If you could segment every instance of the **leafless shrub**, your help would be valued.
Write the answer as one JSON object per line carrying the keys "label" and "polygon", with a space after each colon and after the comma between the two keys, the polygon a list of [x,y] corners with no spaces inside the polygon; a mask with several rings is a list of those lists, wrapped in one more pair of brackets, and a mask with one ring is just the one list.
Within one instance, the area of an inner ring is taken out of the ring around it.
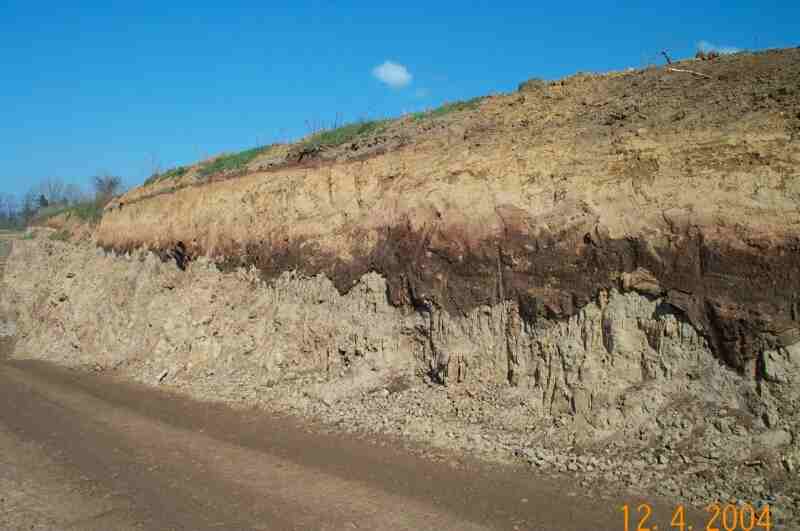
{"label": "leafless shrub", "polygon": [[107,203],[121,190],[122,184],[122,180],[120,177],[108,174],[92,177],[92,183],[95,193],[95,198],[98,203],[103,205]]}
{"label": "leafless shrub", "polygon": [[712,60],[718,58],[721,54],[717,51],[712,49],[707,51],[703,50],[698,50],[696,54],[695,53],[695,58],[699,60]]}

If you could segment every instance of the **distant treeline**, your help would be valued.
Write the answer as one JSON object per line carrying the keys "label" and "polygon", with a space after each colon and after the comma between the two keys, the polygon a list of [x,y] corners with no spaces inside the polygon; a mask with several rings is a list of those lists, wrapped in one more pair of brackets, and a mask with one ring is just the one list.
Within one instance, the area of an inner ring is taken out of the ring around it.
{"label": "distant treeline", "polygon": [[66,183],[59,179],[52,178],[44,180],[34,186],[20,198],[12,194],[0,192],[0,229],[22,229],[35,222],[66,212],[73,212],[82,219],[90,222],[99,220],[103,207],[116,195],[122,192],[122,179],[112,175],[102,175],[90,178],[88,189],[73,183]]}

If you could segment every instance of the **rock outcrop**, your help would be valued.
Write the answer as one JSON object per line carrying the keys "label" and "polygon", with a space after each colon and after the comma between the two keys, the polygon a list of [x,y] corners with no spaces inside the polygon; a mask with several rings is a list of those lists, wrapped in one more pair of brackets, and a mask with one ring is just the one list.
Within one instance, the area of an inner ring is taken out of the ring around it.
{"label": "rock outcrop", "polygon": [[[185,270],[146,251],[122,255],[42,237],[15,243],[0,292],[0,312],[13,338],[13,357],[39,359],[94,371],[107,371],[151,385],[165,385],[204,400],[224,400],[309,416],[352,429],[387,432],[438,447],[467,449],[494,459],[523,459],[543,469],[585,473],[585,485],[636,489],[705,504],[710,498],[770,502],[778,495],[785,513],[791,516],[797,495],[796,467],[800,464],[800,343],[763,351],[740,373],[721,362],[687,316],[662,296],[615,290],[603,291],[570,317],[525,320],[522,307],[512,300],[474,308],[462,316],[436,307],[409,309],[390,304],[387,281],[375,272],[366,274],[344,295],[326,277],[285,273],[268,283],[253,268],[224,273],[204,257],[188,263]],[[699,473],[710,468],[725,472],[677,480],[687,470]]]}
{"label": "rock outcrop", "polygon": [[460,316],[434,307],[412,310],[394,307],[387,296],[387,281],[375,273],[366,274],[343,296],[324,276],[308,277],[286,272],[270,284],[260,279],[254,268],[224,274],[205,258],[190,263],[186,272],[146,251],[120,256],[43,238],[16,242],[3,285],[2,314],[14,316],[17,355],[94,369],[124,371],[146,382],[168,381],[191,388],[212,374],[240,374],[250,387],[244,393],[256,396],[260,388],[280,386],[329,403],[387,387],[398,381],[503,389],[525,400],[524,412],[508,418],[507,429],[560,419],[569,425],[561,435],[573,434],[586,444],[657,422],[661,411],[682,400],[703,409],[723,406],[737,410],[751,430],[782,429],[797,437],[800,387],[800,343],[761,352],[741,374],[719,362],[709,344],[681,310],[671,305],[664,296],[642,295],[632,290],[603,292],[569,318],[524,320],[521,306],[509,301],[478,307]]}
{"label": "rock outcrop", "polygon": [[342,295],[372,270],[387,280],[390,304],[399,308],[436,308],[461,317],[480,307],[516,302],[523,322],[575,316],[602,292],[629,287],[663,299],[698,330],[716,355],[741,373],[765,350],[785,348],[800,339],[798,316],[800,285],[800,137],[800,49],[717,58],[691,66],[708,74],[708,78],[657,68],[604,76],[577,76],[519,93],[485,98],[477,109],[430,122],[430,127],[397,149],[356,156],[343,151],[334,159],[276,167],[225,180],[177,185],[165,191],[157,186],[134,190],[108,207],[96,237],[104,249],[126,252],[143,247],[166,256],[182,245],[188,258],[205,256],[229,270],[253,265],[266,280],[294,270],[309,276],[324,274]]}

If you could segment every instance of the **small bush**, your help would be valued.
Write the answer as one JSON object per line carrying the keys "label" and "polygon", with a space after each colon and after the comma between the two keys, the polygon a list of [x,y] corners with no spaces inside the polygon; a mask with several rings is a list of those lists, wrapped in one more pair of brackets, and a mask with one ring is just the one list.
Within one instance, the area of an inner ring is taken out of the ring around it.
{"label": "small bush", "polygon": [[48,219],[63,213],[69,210],[70,206],[66,204],[54,204],[39,209],[36,214],[36,218],[42,220]]}
{"label": "small bush", "polygon": [[149,185],[165,180],[178,178],[186,174],[189,170],[189,168],[184,166],[179,166],[162,173],[156,173],[147,179],[144,184],[145,186]]}
{"label": "small bush", "polygon": [[79,203],[67,209],[67,214],[74,215],[83,221],[95,224],[99,222],[102,217],[103,211],[103,206],[96,201],[89,201],[85,202]]}
{"label": "small bush", "polygon": [[216,174],[244,168],[258,156],[270,150],[272,145],[249,149],[238,153],[222,155],[203,165],[198,172],[201,177],[207,177]]}
{"label": "small bush", "polygon": [[60,230],[49,235],[49,239],[55,241],[68,241],[70,237],[70,233],[66,230]]}
{"label": "small bush", "polygon": [[388,126],[389,120],[375,120],[373,121],[361,121],[346,125],[333,129],[317,133],[311,136],[306,142],[306,148],[323,147],[335,147],[352,141],[358,138],[373,134],[382,132]]}
{"label": "small bush", "polygon": [[696,54],[695,53],[695,58],[699,60],[712,60],[720,57],[720,52],[713,50],[698,50]]}
{"label": "small bush", "polygon": [[540,92],[547,87],[547,82],[541,79],[537,78],[532,78],[528,80],[523,82],[518,85],[518,92]]}
{"label": "small bush", "polygon": [[482,96],[466,100],[445,104],[433,110],[414,113],[411,115],[412,120],[416,121],[425,119],[441,117],[454,112],[472,110],[476,109],[485,98],[486,97]]}

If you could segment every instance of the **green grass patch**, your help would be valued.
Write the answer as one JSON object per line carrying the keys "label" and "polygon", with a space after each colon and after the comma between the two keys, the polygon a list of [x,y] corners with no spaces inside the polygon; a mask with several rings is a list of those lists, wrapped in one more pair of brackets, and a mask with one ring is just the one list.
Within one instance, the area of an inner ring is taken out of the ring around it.
{"label": "green grass patch", "polygon": [[65,213],[69,217],[74,216],[84,222],[95,224],[99,223],[103,213],[103,206],[96,201],[91,200],[79,203],[69,206],[61,206],[47,207],[39,211],[36,217],[33,221],[37,223],[42,223],[48,219]]}
{"label": "green grass patch", "polygon": [[65,241],[69,240],[70,235],[69,231],[65,230],[60,230],[49,235],[49,239],[55,241]]}
{"label": "green grass patch", "polygon": [[269,151],[273,147],[270,145],[249,149],[238,153],[222,155],[211,161],[203,165],[198,172],[201,177],[206,177],[223,172],[243,169],[258,156]]}
{"label": "green grass patch", "polygon": [[311,148],[324,146],[329,147],[335,147],[352,141],[358,138],[381,132],[386,129],[390,121],[388,120],[376,120],[372,121],[361,121],[346,125],[337,128],[319,132],[311,136],[306,142],[306,146]]}
{"label": "green grass patch", "polygon": [[74,215],[83,221],[97,225],[102,217],[104,207],[95,201],[87,201],[72,206],[67,209],[67,214]]}
{"label": "green grass patch", "polygon": [[162,173],[158,173],[154,174],[146,180],[144,184],[145,186],[149,185],[165,180],[178,178],[184,175],[189,171],[189,167],[179,166]]}
{"label": "green grass patch", "polygon": [[477,109],[480,103],[486,96],[481,96],[472,99],[445,104],[435,109],[410,114],[413,121],[441,117],[455,112],[471,110]]}
{"label": "green grass patch", "polygon": [[55,205],[52,205],[45,207],[39,209],[36,214],[36,220],[45,220],[54,217],[67,211],[70,207],[64,204],[59,204]]}

